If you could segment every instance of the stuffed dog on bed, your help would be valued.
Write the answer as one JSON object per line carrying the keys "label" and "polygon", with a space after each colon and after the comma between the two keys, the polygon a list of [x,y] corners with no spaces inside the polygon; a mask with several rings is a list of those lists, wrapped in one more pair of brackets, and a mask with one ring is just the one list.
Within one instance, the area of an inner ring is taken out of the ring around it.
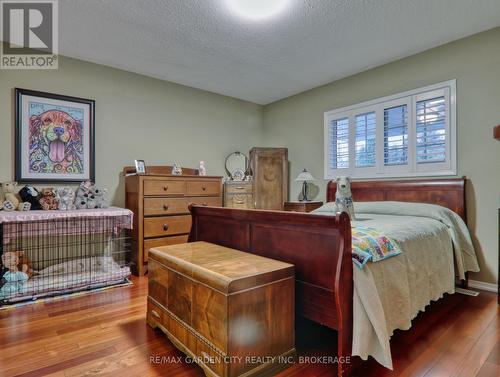
{"label": "stuffed dog on bed", "polygon": [[354,207],[350,185],[350,177],[341,176],[336,178],[336,198],[335,203],[337,212],[347,212],[351,220],[356,220],[355,216]]}

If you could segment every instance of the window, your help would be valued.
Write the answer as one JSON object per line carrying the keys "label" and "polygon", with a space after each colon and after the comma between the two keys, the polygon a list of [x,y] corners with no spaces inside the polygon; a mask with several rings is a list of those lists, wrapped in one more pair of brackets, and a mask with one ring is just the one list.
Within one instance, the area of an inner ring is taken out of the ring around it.
{"label": "window", "polygon": [[456,129],[455,80],[454,80],[331,111],[325,113],[325,179],[330,179],[340,175],[347,175],[360,178],[394,177],[441,175],[456,175]]}
{"label": "window", "polygon": [[417,135],[417,163],[438,162],[443,162],[446,158],[446,129],[445,124],[446,120],[445,101],[445,97],[440,97],[434,99],[419,101],[416,106],[417,116],[417,125],[416,129]]}
{"label": "window", "polygon": [[349,164],[349,121],[347,117],[343,119],[339,119],[332,121],[330,129],[331,134],[329,140],[331,141],[330,152],[331,169],[343,169],[348,168]]}
{"label": "window", "polygon": [[384,109],[384,163],[386,166],[395,165],[407,165],[408,161],[408,134],[407,111],[407,105],[402,105],[400,106]]}
{"label": "window", "polygon": [[368,113],[356,116],[356,132],[355,149],[356,157],[355,155],[356,167],[368,167],[375,166],[375,147],[376,143],[375,138],[376,137],[375,116],[374,112]]}

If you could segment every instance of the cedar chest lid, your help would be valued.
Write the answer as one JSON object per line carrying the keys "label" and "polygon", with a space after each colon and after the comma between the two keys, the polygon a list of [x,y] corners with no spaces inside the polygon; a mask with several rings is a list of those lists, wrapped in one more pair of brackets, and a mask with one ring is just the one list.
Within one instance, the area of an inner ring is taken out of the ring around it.
{"label": "cedar chest lid", "polygon": [[195,281],[203,283],[212,288],[225,294],[234,293],[284,279],[294,277],[294,266],[290,264],[206,242],[202,241],[190,243],[152,248],[149,253],[149,258],[162,264],[169,268],[190,278]]}

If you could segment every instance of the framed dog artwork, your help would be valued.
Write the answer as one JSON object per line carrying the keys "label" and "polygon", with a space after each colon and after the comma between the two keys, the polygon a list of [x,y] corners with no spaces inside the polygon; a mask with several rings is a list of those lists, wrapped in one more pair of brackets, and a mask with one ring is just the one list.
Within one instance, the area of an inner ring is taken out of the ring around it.
{"label": "framed dog artwork", "polygon": [[95,149],[94,145],[95,101],[86,99],[16,88],[15,93],[16,122],[15,139],[16,147],[15,170],[15,177],[18,182],[38,182],[51,183],[80,182],[86,180],[94,181],[95,175]]}

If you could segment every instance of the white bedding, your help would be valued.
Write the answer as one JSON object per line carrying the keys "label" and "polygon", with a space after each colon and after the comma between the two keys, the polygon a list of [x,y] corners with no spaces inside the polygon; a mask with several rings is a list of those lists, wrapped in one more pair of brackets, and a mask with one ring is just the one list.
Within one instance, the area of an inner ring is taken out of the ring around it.
{"label": "white bedding", "polygon": [[[392,369],[392,361],[389,341],[395,329],[410,329],[411,320],[431,302],[440,298],[445,293],[454,293],[455,275],[462,277],[465,271],[479,271],[473,247],[466,226],[457,215],[442,207],[424,204],[391,202],[374,202],[372,203],[355,203],[357,220],[352,221],[352,226],[374,227],[380,230],[399,244],[402,254],[375,263],[369,262],[362,270],[353,265],[354,290],[353,301],[353,345],[352,354],[365,359],[370,355],[387,368]],[[321,215],[333,215],[332,208],[327,205],[314,212]]]}

